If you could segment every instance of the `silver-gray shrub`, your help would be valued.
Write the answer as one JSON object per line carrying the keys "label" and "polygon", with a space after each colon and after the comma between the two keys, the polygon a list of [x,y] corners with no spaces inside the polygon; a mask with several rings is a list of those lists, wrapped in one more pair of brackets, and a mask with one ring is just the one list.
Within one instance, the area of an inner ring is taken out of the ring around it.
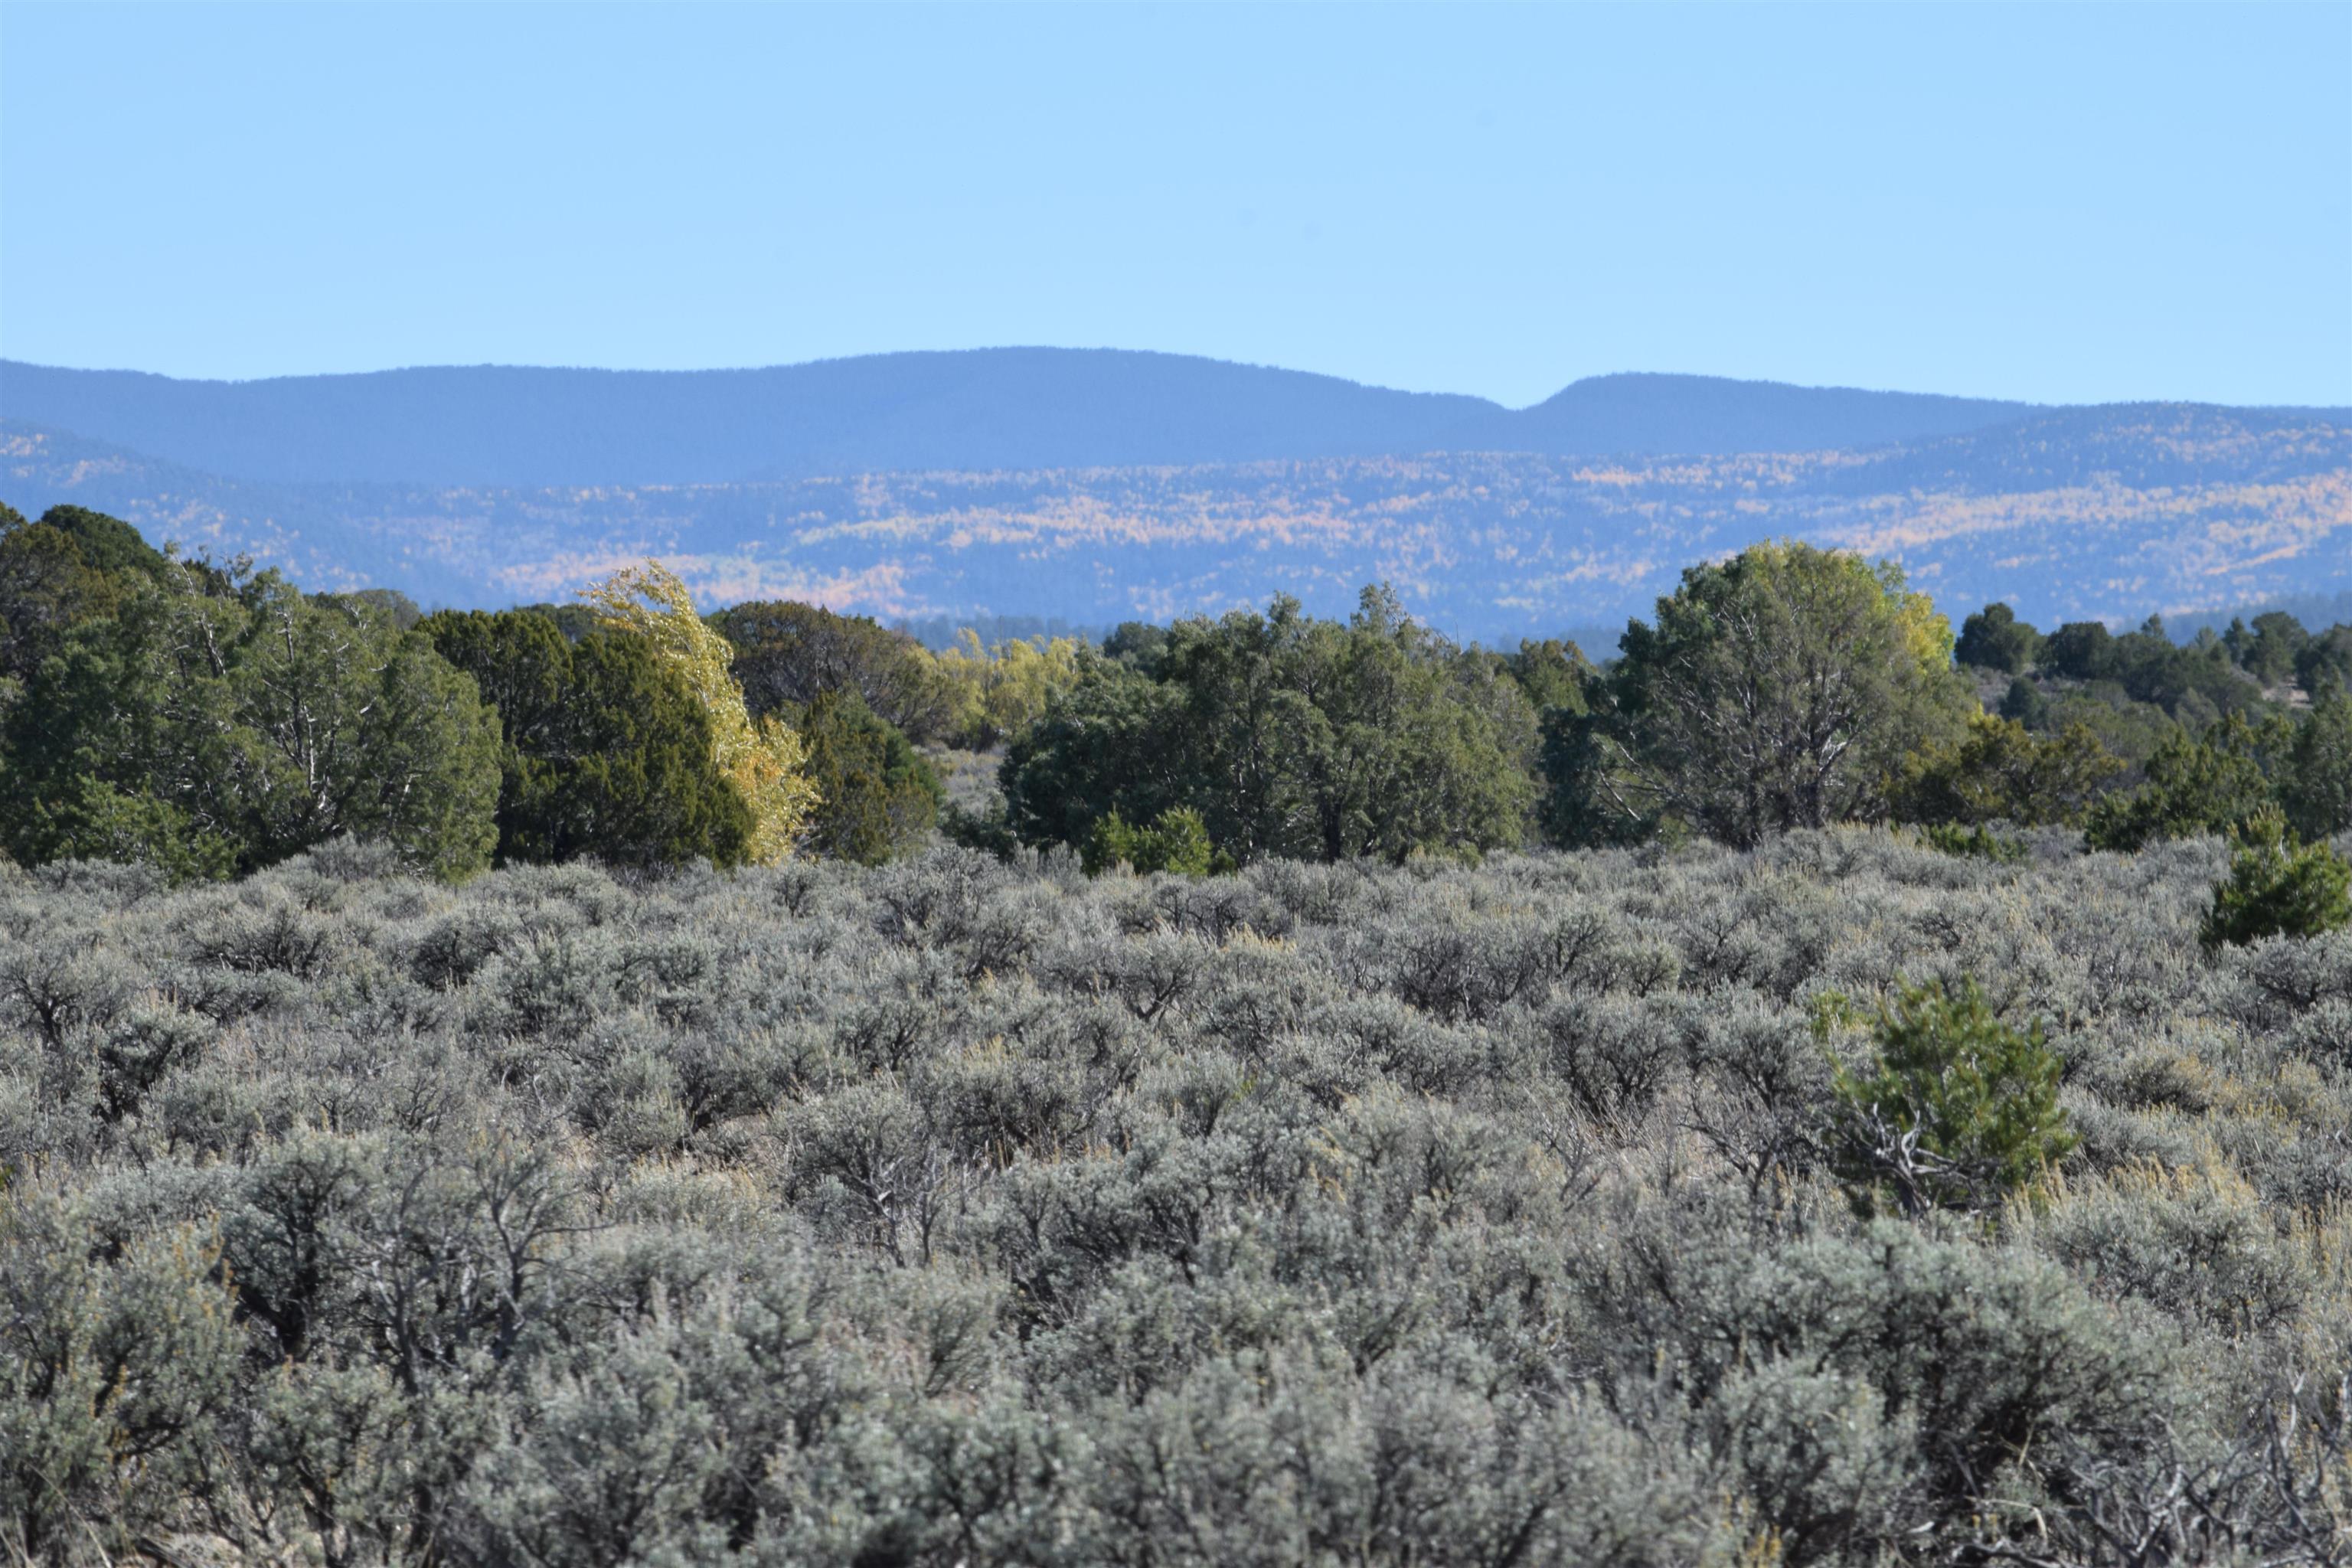
{"label": "silver-gray shrub", "polygon": [[[2200,840],[2116,857],[2039,839],[2022,864],[1954,858],[1889,833],[1840,829],[1765,844],[1371,866],[1261,863],[1232,877],[1082,877],[1065,856],[999,861],[950,848],[872,869],[830,865],[625,879],[583,864],[426,884],[371,847],[336,842],[235,886],[173,891],[142,872],[80,865],[0,875],[0,1554],[39,1562],[867,1564],[2330,1563],[2351,1552],[2345,1369],[2352,1358],[2352,951],[2339,936],[2204,952],[2195,936],[2222,850]],[[1863,1222],[1825,1165],[1835,1067],[1867,1063],[1875,1011],[1902,985],[1974,979],[2007,1024],[2045,1026],[2079,1145],[2035,1192],[1991,1216]]]}

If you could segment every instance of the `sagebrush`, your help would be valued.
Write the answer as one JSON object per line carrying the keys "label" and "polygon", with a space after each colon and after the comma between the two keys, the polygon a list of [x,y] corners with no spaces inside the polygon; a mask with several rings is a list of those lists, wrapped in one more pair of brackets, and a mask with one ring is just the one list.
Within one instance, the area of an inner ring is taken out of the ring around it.
{"label": "sagebrush", "polygon": [[[453,887],[400,873],[392,854],[337,841],[236,885],[169,890],[157,872],[71,864],[0,877],[0,1533],[16,1560],[362,1563],[2313,1563],[2342,1560],[2350,1521],[2344,1369],[2352,1363],[2352,934],[2204,949],[2199,931],[2228,851],[2210,838],[2098,856],[2043,831],[2023,862],[1948,856],[1882,830],[1842,828],[1729,849],[1606,851],[1383,868],[1267,861],[1229,877],[1086,877],[1066,854],[1002,862],[951,848],[873,869],[815,863],[661,876],[518,867]],[[2067,1131],[2029,1205],[1858,1218],[1835,1170],[1839,1073],[1870,1070],[1879,1007],[1931,981],[1957,996],[1970,978],[2000,1030],[2043,1029]]]}

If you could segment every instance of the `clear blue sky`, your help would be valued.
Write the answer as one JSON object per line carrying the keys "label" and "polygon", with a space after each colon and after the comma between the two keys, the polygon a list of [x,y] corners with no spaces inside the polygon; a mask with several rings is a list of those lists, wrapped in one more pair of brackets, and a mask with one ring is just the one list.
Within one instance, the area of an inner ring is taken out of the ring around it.
{"label": "clear blue sky", "polygon": [[2153,397],[2352,404],[2352,5],[1307,8],[907,8],[54,5],[0,4],[0,354],[47,363],[226,377],[486,362],[672,368],[773,363],[884,350],[1031,343],[1163,349],[1531,403],[1581,374],[1637,368],[2071,401]]}

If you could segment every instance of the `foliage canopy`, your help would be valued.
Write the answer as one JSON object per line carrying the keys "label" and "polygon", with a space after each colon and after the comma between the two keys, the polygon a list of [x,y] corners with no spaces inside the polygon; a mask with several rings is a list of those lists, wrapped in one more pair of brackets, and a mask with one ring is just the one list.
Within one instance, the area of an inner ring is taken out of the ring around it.
{"label": "foliage canopy", "polygon": [[1150,822],[1174,807],[1196,811],[1216,847],[1242,863],[1276,855],[1334,860],[1369,855],[1399,860],[1416,851],[1477,851],[1522,841],[1534,794],[1526,765],[1534,747],[1534,717],[1513,680],[1412,621],[1386,590],[1369,590],[1348,622],[1317,621],[1292,599],[1277,597],[1267,611],[1178,622],[1151,660],[1151,673],[1098,658],[1081,665],[1077,680],[1009,751],[1002,774],[1013,826],[1026,841],[1083,845],[1113,811],[1127,822]]}
{"label": "foliage canopy", "polygon": [[917,742],[938,742],[951,733],[959,696],[955,684],[929,652],[907,634],[884,627],[869,617],[841,615],[817,605],[790,601],[738,604],[710,617],[710,623],[734,648],[732,670],[753,716],[765,717],[804,709],[827,694],[852,693],[881,720]]}
{"label": "foliage canopy", "polygon": [[501,767],[497,811],[498,857],[502,863],[555,862],[587,856],[623,867],[677,866],[700,857],[724,868],[746,859],[752,826],[750,806],[718,769],[708,711],[675,669],[644,638],[601,630],[571,643],[551,619],[530,610],[497,613],[441,612],[421,626],[446,659],[472,676],[501,725]]}
{"label": "foliage canopy", "polygon": [[817,799],[810,818],[805,846],[815,854],[872,865],[916,849],[929,837],[945,798],[945,788],[935,771],[902,733],[874,712],[854,689],[824,691],[797,713],[794,722],[805,747],[810,779]]}
{"label": "foliage canopy", "polygon": [[131,554],[116,539],[115,568],[71,623],[47,628],[51,646],[0,719],[8,851],[27,863],[89,854],[152,859],[183,876],[263,867],[343,833],[383,839],[418,868],[457,878],[486,866],[494,841],[489,818],[498,782],[496,725],[470,682],[382,608],[353,600],[306,597],[272,573],[256,575]]}
{"label": "foliage canopy", "polygon": [[1658,603],[1655,626],[1632,625],[1590,716],[1559,730],[1547,743],[1555,831],[1570,842],[1612,842],[1675,824],[1747,847],[1779,831],[1884,816],[1888,784],[1907,754],[1959,739],[1972,700],[1951,664],[1951,631],[1924,595],[1907,591],[1897,570],[1797,542],[1758,545],[1727,561],[1685,570],[1680,590]]}
{"label": "foliage canopy", "polygon": [[2012,675],[2021,673],[2037,660],[2042,638],[2030,624],[2018,620],[2011,607],[1996,602],[1965,618],[1954,652],[1959,664]]}

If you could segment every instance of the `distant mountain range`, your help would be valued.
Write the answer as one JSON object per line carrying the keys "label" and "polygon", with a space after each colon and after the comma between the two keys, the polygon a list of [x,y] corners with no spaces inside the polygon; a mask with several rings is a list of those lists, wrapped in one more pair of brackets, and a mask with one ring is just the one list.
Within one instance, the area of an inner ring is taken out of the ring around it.
{"label": "distant mountain range", "polygon": [[131,372],[68,370],[0,361],[0,416],[87,437],[191,468],[272,483],[383,482],[440,486],[710,484],[896,471],[1171,466],[1477,450],[1565,455],[1715,453],[1871,446],[1975,429],[2032,412],[2027,405],[1665,375],[1614,375],[1578,382],[1547,402],[1517,412],[1475,397],[1389,391],[1319,375],[1160,353],[1040,349],[875,355],[766,369],[670,373],[495,367],[433,368],[240,382],[184,381]]}
{"label": "distant mountain range", "polygon": [[1043,615],[1089,624],[1219,608],[1287,590],[1328,611],[1377,578],[1456,634],[1501,639],[1643,613],[1684,565],[1769,535],[1791,534],[1894,556],[1953,614],[2005,596],[2031,618],[2137,618],[2352,589],[2352,411],[2139,405],[2079,408],[1664,375],[1599,376],[1520,411],[1468,397],[1387,391],[1311,374],[1152,353],[1020,349],[887,355],[756,371],[651,373],[474,367],[221,384],[0,363],[0,498],[28,512],[65,500],[125,515],[154,537],[281,563],[306,584],[400,586],[425,602],[478,605],[561,595],[626,558],[669,558],[709,600],[798,595],[883,616]]}

